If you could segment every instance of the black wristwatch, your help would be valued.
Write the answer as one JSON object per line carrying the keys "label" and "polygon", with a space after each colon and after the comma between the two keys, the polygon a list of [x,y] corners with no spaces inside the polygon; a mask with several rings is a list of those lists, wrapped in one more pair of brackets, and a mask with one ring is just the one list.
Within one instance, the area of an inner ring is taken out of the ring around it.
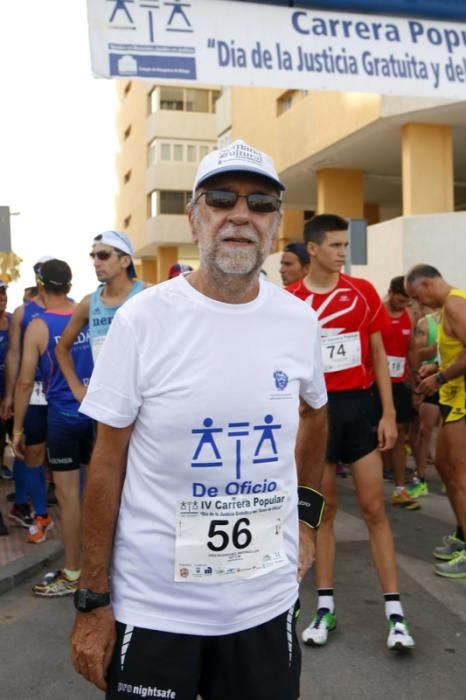
{"label": "black wristwatch", "polygon": [[438,385],[440,386],[446,383],[447,381],[447,380],[442,372],[438,372],[435,376],[436,376],[436,380]]}
{"label": "black wristwatch", "polygon": [[76,609],[80,612],[88,613],[96,608],[106,606],[110,604],[110,593],[98,593],[86,588],[82,588],[75,591],[74,596],[74,604]]}

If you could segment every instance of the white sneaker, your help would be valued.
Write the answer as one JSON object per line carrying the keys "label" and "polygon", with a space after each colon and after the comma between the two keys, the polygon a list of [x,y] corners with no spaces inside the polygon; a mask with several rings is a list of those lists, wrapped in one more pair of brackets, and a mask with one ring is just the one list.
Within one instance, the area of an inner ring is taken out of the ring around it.
{"label": "white sneaker", "polygon": [[302,632],[302,640],[305,644],[313,646],[322,646],[327,643],[329,630],[330,631],[334,630],[336,626],[336,618],[334,613],[330,612],[328,608],[320,608],[313,617],[309,626]]}
{"label": "white sneaker", "polygon": [[409,632],[409,628],[404,618],[399,615],[391,615],[388,621],[389,632],[387,640],[387,647],[391,650],[402,650],[414,648],[415,644],[414,640]]}

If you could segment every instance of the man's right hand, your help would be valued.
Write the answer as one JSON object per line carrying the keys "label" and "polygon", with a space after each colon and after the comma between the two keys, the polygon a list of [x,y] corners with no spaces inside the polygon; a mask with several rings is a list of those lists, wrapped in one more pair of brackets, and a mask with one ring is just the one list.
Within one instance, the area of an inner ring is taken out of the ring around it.
{"label": "man's right hand", "polygon": [[13,410],[13,397],[9,397],[5,396],[0,404],[0,418],[5,421],[11,417],[13,413],[12,408]]}
{"label": "man's right hand", "polygon": [[102,691],[107,691],[106,673],[111,660],[116,639],[115,620],[113,614],[111,605],[99,608],[87,613],[77,613],[71,638],[72,648],[72,657],[74,669]]}

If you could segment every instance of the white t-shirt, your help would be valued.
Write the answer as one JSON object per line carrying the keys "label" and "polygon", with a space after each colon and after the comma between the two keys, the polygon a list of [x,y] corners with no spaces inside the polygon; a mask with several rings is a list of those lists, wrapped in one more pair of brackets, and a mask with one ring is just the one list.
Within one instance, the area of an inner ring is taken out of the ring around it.
{"label": "white t-shirt", "polygon": [[95,367],[81,411],[101,422],[120,429],[134,423],[114,546],[112,569],[112,599],[116,620],[126,624],[165,631],[206,635],[228,634],[266,622],[290,608],[297,598],[297,483],[294,453],[300,396],[315,409],[324,405],[327,399],[322,370],[320,338],[316,317],[306,304],[267,281],[261,281],[258,298],[247,304],[228,304],[212,300],[195,290],[183,276],[143,291],[118,310]]}

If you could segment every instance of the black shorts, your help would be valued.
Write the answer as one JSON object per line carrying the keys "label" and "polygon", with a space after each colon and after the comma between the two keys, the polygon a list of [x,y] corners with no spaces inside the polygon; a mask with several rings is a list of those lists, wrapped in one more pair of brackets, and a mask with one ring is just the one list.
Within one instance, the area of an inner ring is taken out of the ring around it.
{"label": "black shorts", "polygon": [[12,440],[13,426],[13,417],[9,417],[6,421],[0,419],[0,440],[6,439],[7,434]]}
{"label": "black shorts", "polygon": [[163,632],[128,626],[117,622],[117,640],[108,673],[107,700],[122,700],[137,697],[161,697],[179,700],[195,700],[199,694],[204,700],[296,700],[299,696],[299,684],[301,653],[296,634],[296,621],[299,611],[298,603],[287,612],[261,625],[232,634],[217,636],[204,636]]}
{"label": "black shorts", "polygon": [[[414,418],[414,412],[412,406],[412,396],[410,386],[402,382],[395,383],[392,383],[392,393],[394,405],[396,413],[396,422],[401,425],[412,422]],[[375,409],[375,414],[379,420],[382,414],[382,408],[380,398],[377,387],[374,385],[373,390]]]}
{"label": "black shorts", "polygon": [[433,394],[429,396],[424,397],[423,402],[427,404],[438,406],[439,406],[439,393],[438,391]]}
{"label": "black shorts", "polygon": [[47,438],[47,421],[48,405],[29,405],[25,415],[23,426],[25,443],[27,446],[45,443]]}
{"label": "black shorts", "polygon": [[395,409],[396,411],[396,418],[397,424],[405,424],[413,421],[412,396],[411,390],[409,386],[403,382],[392,383],[392,391]]}
{"label": "black shorts", "polygon": [[372,392],[368,390],[354,390],[334,392],[329,392],[328,399],[329,434],[326,458],[328,462],[334,464],[338,463],[351,464],[374,451],[378,445],[377,430],[378,421],[376,417]]}
{"label": "black shorts", "polygon": [[94,442],[94,423],[91,419],[81,415],[77,417],[64,414],[49,406],[48,413],[48,430],[47,449],[49,466],[52,471],[69,471],[79,469],[81,465],[89,464]]}

